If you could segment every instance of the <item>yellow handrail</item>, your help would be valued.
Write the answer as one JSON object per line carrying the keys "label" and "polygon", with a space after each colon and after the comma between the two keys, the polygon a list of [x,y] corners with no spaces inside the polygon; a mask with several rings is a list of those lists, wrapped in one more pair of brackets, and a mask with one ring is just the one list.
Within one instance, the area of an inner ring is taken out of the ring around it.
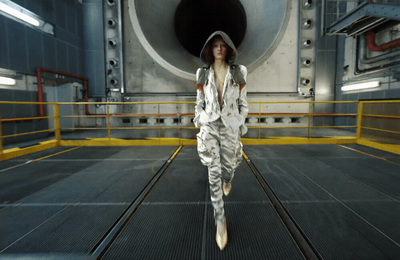
{"label": "yellow handrail", "polygon": [[363,104],[364,103],[360,102],[358,104],[358,108],[357,112],[358,110],[357,119],[357,124],[356,139],[359,140],[361,136],[361,132],[362,116],[363,108]]}
{"label": "yellow handrail", "polygon": [[[112,130],[135,130],[139,129],[146,130],[158,130],[158,138],[161,138],[161,130],[172,129],[196,129],[196,127],[182,125],[174,126],[162,126],[162,117],[193,117],[194,115],[191,106],[188,113],[161,113],[161,105],[169,105],[186,104],[195,105],[194,101],[146,102],[27,102],[21,101],[17,102],[9,101],[0,101],[0,105],[6,105],[10,104],[17,105],[32,105],[45,104],[53,107],[54,114],[51,116],[41,116],[13,118],[0,118],[0,152],[3,152],[4,142],[5,138],[17,137],[32,134],[48,132],[54,132],[56,140],[58,144],[62,141],[61,130],[107,130],[107,136],[110,141],[112,138]],[[311,129],[318,128],[356,128],[355,139],[361,139],[363,129],[399,134],[399,132],[390,130],[371,127],[362,126],[364,118],[368,117],[373,118],[396,119],[400,119],[400,115],[363,114],[364,104],[379,103],[400,103],[400,100],[384,100],[382,101],[250,101],[247,103],[258,105],[258,111],[250,111],[249,117],[258,117],[258,125],[249,125],[248,129],[258,129],[258,139],[262,139],[262,129],[286,129],[290,128],[297,129],[308,128],[307,139],[311,139]],[[37,120],[54,119],[54,129],[48,129],[23,133],[3,135],[4,128],[3,123]],[[68,106],[69,105],[104,105],[106,108],[106,114],[60,115],[60,105]],[[83,127],[61,128],[61,121],[65,118],[106,118],[106,126],[102,127]],[[139,126],[113,127],[111,118],[121,118],[123,117],[154,117],[157,121],[155,126]],[[308,111],[297,113],[283,112],[285,113],[263,113],[262,104],[308,104]],[[357,104],[357,109],[356,113],[317,113],[313,112],[313,104]],[[307,117],[307,123],[304,122],[304,126],[263,126],[264,117]],[[110,113],[110,106],[116,105],[157,105],[155,113]],[[313,117],[356,117],[357,121],[356,125],[333,125],[313,126]]]}

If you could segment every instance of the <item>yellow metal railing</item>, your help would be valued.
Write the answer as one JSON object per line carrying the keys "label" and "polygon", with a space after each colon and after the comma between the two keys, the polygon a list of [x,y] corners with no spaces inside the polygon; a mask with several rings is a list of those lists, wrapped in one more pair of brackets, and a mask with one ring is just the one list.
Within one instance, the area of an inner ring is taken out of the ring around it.
{"label": "yellow metal railing", "polygon": [[[321,128],[352,128],[356,129],[357,125],[347,125],[343,126],[337,125],[326,125],[320,126],[311,124],[314,117],[356,117],[358,113],[317,113],[313,112],[313,105],[318,104],[357,104],[357,101],[289,101],[285,102],[279,101],[271,102],[273,101],[268,101],[264,102],[249,102],[249,104],[258,104],[258,113],[252,113],[250,110],[249,117],[258,117],[259,126],[251,126],[247,128],[251,129],[258,128],[258,138],[262,140],[261,133],[261,129],[272,129],[276,128],[283,129],[307,129],[307,138],[311,138],[311,130]],[[307,126],[261,126],[261,117],[266,115],[272,117],[276,116],[293,117],[298,117],[300,116],[307,117]],[[263,113],[261,106],[264,104],[307,104],[307,111],[298,113]]]}
{"label": "yellow metal railing", "polygon": [[357,138],[364,141],[372,141],[383,144],[387,144],[396,146],[400,145],[400,100],[389,100],[387,101],[362,101],[359,106],[360,120],[358,124],[358,128]]}
{"label": "yellow metal railing", "polygon": [[[191,121],[194,116],[194,102],[60,102],[7,102],[1,101],[0,106],[15,105],[35,105],[42,104],[52,108],[54,115],[29,117],[7,118],[7,110],[1,111],[0,126],[0,152],[3,159],[8,150],[3,150],[5,141],[9,138],[17,138],[22,136],[47,133],[55,138],[48,141],[54,146],[73,145],[146,145],[146,141],[153,140],[149,145],[160,144],[171,144],[178,141],[181,145],[185,138],[181,138],[181,131],[192,131],[196,129]],[[313,101],[263,102],[249,101],[249,119],[255,118],[252,123],[248,123],[249,133],[243,141],[244,144],[274,144],[297,143],[327,143],[358,142],[364,138],[371,141],[372,132],[380,132],[394,137],[394,145],[400,133],[395,122],[391,125],[390,120],[400,121],[399,111],[387,113],[373,113],[373,104],[400,106],[400,101],[333,101],[319,102]],[[35,120],[48,120],[51,126],[47,129],[43,129],[27,132],[10,133],[4,134],[5,129],[4,125],[24,121],[33,121]],[[131,131],[134,130],[157,131],[151,136],[142,136],[136,140],[122,140],[125,138],[113,138],[113,133],[120,131]],[[349,135],[334,138],[330,137],[314,138],[311,132],[318,129],[324,130],[328,128],[348,130]],[[91,134],[96,130],[102,130],[106,132],[101,138],[94,138],[90,136],[85,140],[64,139],[63,134],[72,132],[87,131]],[[354,106],[350,110],[354,113],[314,113],[317,105],[324,105],[339,106],[343,105]],[[282,132],[292,129],[296,131],[302,129],[308,130],[305,136],[293,136],[289,134],[280,140],[272,138],[266,134],[278,129]],[[302,118],[302,124],[273,124],[261,123],[267,118]],[[327,118],[335,120],[337,118],[351,118],[352,124],[342,124],[336,123],[320,124],[316,122],[319,118]],[[166,130],[179,130],[178,140],[163,143],[159,140],[169,136],[161,134]],[[132,123],[128,126],[121,125],[120,119],[141,119],[145,118],[153,120],[153,124],[142,124]],[[372,120],[386,120],[391,128],[386,129],[374,124]],[[103,108],[103,113],[93,113],[89,110],[95,106]],[[169,125],[161,123],[168,118],[172,118],[178,122]],[[130,111],[137,111],[134,113],[123,113],[124,106],[131,106]],[[196,140],[192,138],[187,139],[185,144],[195,144]],[[72,122],[69,126],[62,126],[68,119]],[[67,109],[70,113],[65,113],[64,108],[71,108],[72,105],[73,109]],[[83,119],[88,122],[75,122]],[[166,114],[162,111],[174,111]],[[158,143],[154,142],[154,138],[158,139]],[[292,106],[298,106],[294,110]],[[299,141],[299,137],[305,139]],[[279,111],[280,106],[284,108]],[[183,118],[187,122],[182,122]],[[99,120],[103,122],[94,122]]]}

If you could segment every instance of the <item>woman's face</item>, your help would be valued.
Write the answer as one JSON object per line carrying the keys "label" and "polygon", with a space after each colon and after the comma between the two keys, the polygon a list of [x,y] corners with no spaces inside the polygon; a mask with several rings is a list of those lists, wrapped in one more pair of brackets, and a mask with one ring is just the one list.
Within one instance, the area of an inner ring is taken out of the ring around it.
{"label": "woman's face", "polygon": [[225,58],[227,54],[227,46],[225,42],[224,42],[222,38],[215,38],[213,41],[212,47],[213,55],[216,61],[217,60],[225,60]]}

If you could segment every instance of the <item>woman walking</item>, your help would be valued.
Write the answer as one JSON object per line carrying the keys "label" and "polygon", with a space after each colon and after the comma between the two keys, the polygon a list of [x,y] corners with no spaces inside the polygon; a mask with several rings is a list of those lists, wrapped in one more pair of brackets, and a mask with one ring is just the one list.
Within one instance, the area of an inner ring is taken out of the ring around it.
{"label": "woman walking", "polygon": [[234,174],[242,159],[242,145],[239,138],[247,132],[245,121],[248,111],[246,83],[247,71],[246,67],[234,64],[237,54],[236,48],[227,34],[221,31],[216,31],[208,38],[201,51],[200,56],[205,65],[197,70],[196,76],[197,80],[197,91],[194,124],[201,129],[197,136],[197,148],[202,164],[208,167],[208,174],[211,199],[214,210],[214,218],[217,229],[216,236],[217,245],[223,250],[228,240],[223,195],[227,196],[231,191]]}

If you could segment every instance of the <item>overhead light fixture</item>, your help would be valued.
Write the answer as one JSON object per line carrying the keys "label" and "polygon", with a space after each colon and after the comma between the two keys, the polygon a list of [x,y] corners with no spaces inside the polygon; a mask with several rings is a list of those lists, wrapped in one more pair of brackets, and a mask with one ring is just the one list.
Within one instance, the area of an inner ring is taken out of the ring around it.
{"label": "overhead light fixture", "polygon": [[0,0],[0,14],[1,14],[21,23],[31,26],[42,31],[50,34],[54,34],[54,26],[44,21],[37,15],[25,8],[9,0]]}
{"label": "overhead light fixture", "polygon": [[13,7],[9,6],[4,3],[0,3],[0,10],[19,19],[28,23],[35,26],[39,26],[40,24],[38,20],[24,13],[22,9],[20,10],[14,9]]}
{"label": "overhead light fixture", "polygon": [[359,90],[366,89],[375,88],[380,86],[380,82],[378,81],[370,81],[372,82],[368,82],[353,84],[346,85],[340,88],[342,89],[340,90],[345,91]]}
{"label": "overhead light fixture", "polygon": [[16,80],[12,78],[0,76],[0,85],[5,85],[9,86],[14,85],[16,84]]}

